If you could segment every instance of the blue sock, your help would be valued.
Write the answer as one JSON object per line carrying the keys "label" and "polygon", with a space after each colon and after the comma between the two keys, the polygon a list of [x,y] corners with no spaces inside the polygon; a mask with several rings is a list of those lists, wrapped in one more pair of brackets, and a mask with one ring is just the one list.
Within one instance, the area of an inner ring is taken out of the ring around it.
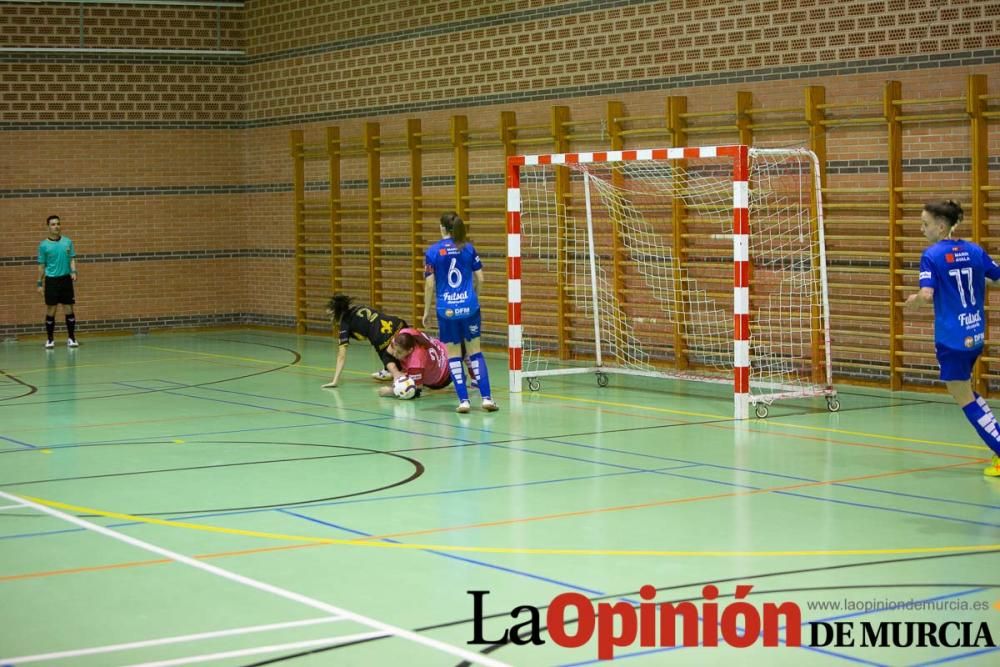
{"label": "blue sock", "polygon": [[453,379],[456,392],[460,401],[468,401],[469,399],[467,386],[465,382],[464,371],[463,369],[462,356],[449,358],[449,367],[451,375]]}
{"label": "blue sock", "polygon": [[487,365],[484,357],[481,352],[477,352],[468,359],[473,372],[479,384],[479,391],[483,398],[491,398],[491,392]]}
{"label": "blue sock", "polygon": [[981,396],[974,394],[975,400],[962,407],[964,413],[967,419],[973,426],[984,442],[996,455],[1000,456],[1000,427],[989,406]]}

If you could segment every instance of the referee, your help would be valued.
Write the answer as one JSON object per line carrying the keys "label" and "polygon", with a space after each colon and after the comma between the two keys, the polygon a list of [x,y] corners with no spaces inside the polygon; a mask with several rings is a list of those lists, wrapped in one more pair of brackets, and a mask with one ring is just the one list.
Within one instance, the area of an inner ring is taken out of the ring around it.
{"label": "referee", "polygon": [[70,238],[62,235],[60,218],[55,215],[47,217],[48,236],[40,242],[38,252],[38,269],[37,290],[43,294],[47,308],[45,324],[47,336],[46,349],[54,348],[55,315],[59,304],[63,305],[68,336],[66,345],[72,349],[78,346],[75,335],[76,322],[73,307],[75,302],[74,283],[77,278],[77,271],[74,246]]}

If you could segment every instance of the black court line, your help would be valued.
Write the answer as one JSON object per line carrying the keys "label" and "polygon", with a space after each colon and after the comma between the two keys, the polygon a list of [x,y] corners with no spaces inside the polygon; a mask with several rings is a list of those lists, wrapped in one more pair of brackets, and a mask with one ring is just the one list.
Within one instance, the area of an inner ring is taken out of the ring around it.
{"label": "black court line", "polygon": [[37,391],[37,387],[26,382],[14,375],[7,372],[0,368],[0,374],[14,382],[25,387],[26,391],[22,394],[0,398],[0,401],[5,401],[24,397],[33,394]]}

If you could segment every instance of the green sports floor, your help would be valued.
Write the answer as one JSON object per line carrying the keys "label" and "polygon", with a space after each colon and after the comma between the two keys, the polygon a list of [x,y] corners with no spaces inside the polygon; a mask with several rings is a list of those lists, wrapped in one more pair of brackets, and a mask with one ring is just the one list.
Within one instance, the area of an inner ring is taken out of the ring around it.
{"label": "green sports floor", "polygon": [[[0,665],[369,665],[586,665],[598,663],[601,647],[626,665],[996,665],[1000,638],[1000,481],[981,476],[988,452],[948,397],[839,386],[842,411],[830,414],[821,400],[774,405],[767,419],[736,423],[725,388],[613,376],[605,389],[584,375],[544,379],[540,391],[508,395],[504,355],[488,355],[499,413],[458,415],[450,389],[409,402],[377,397],[376,357],[366,345],[352,345],[342,387],[325,391],[336,351],[330,338],[240,329],[81,339],[81,348],[47,351],[30,339],[0,345]],[[920,625],[953,646],[868,640]],[[686,610],[672,643],[660,623],[671,608]],[[727,646],[724,637],[749,637],[749,648]],[[682,646],[682,630],[694,629],[697,646]],[[799,614],[767,615],[767,610],[783,604]],[[777,635],[777,646],[764,646],[766,632]],[[831,642],[827,631],[853,633]],[[703,645],[718,634],[720,646]]]}

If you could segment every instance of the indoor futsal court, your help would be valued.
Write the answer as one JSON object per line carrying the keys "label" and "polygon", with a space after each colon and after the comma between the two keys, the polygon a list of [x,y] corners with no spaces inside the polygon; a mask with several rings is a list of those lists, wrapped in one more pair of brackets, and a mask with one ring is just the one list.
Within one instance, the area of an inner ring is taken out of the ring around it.
{"label": "indoor futsal court", "polygon": [[1000,288],[1000,175],[1000,0],[0,0],[0,667],[572,667],[588,665],[742,667],[1000,665]]}
{"label": "indoor futsal court", "polygon": [[[342,388],[319,390],[331,372],[334,345],[328,338],[249,330],[90,338],[80,349],[45,351],[24,343],[2,345],[0,565],[3,665],[265,665],[582,665],[598,663],[596,635],[578,649],[546,644],[475,646],[475,591],[481,591],[480,638],[495,641],[531,614],[509,615],[519,605],[535,606],[544,628],[547,608],[559,594],[576,593],[594,602],[639,604],[641,586],[656,587],[656,602],[703,601],[703,585],[717,585],[721,612],[741,585],[752,586],[751,603],[794,602],[801,607],[802,647],[683,647],[622,647],[613,654],[628,664],[995,664],[994,649],[934,647],[899,649],[848,647],[807,647],[809,622],[947,619],[977,625],[998,612],[997,562],[1000,488],[979,473],[986,457],[943,396],[844,387],[841,412],[830,414],[820,399],[776,404],[767,420],[733,421],[731,394],[722,389],[617,376],[599,390],[590,376],[545,378],[538,392],[497,392],[501,412],[455,415],[450,389],[412,402],[378,397],[370,373],[375,354],[354,350]],[[882,605],[912,601],[936,605],[910,611],[809,609],[808,604]]]}

